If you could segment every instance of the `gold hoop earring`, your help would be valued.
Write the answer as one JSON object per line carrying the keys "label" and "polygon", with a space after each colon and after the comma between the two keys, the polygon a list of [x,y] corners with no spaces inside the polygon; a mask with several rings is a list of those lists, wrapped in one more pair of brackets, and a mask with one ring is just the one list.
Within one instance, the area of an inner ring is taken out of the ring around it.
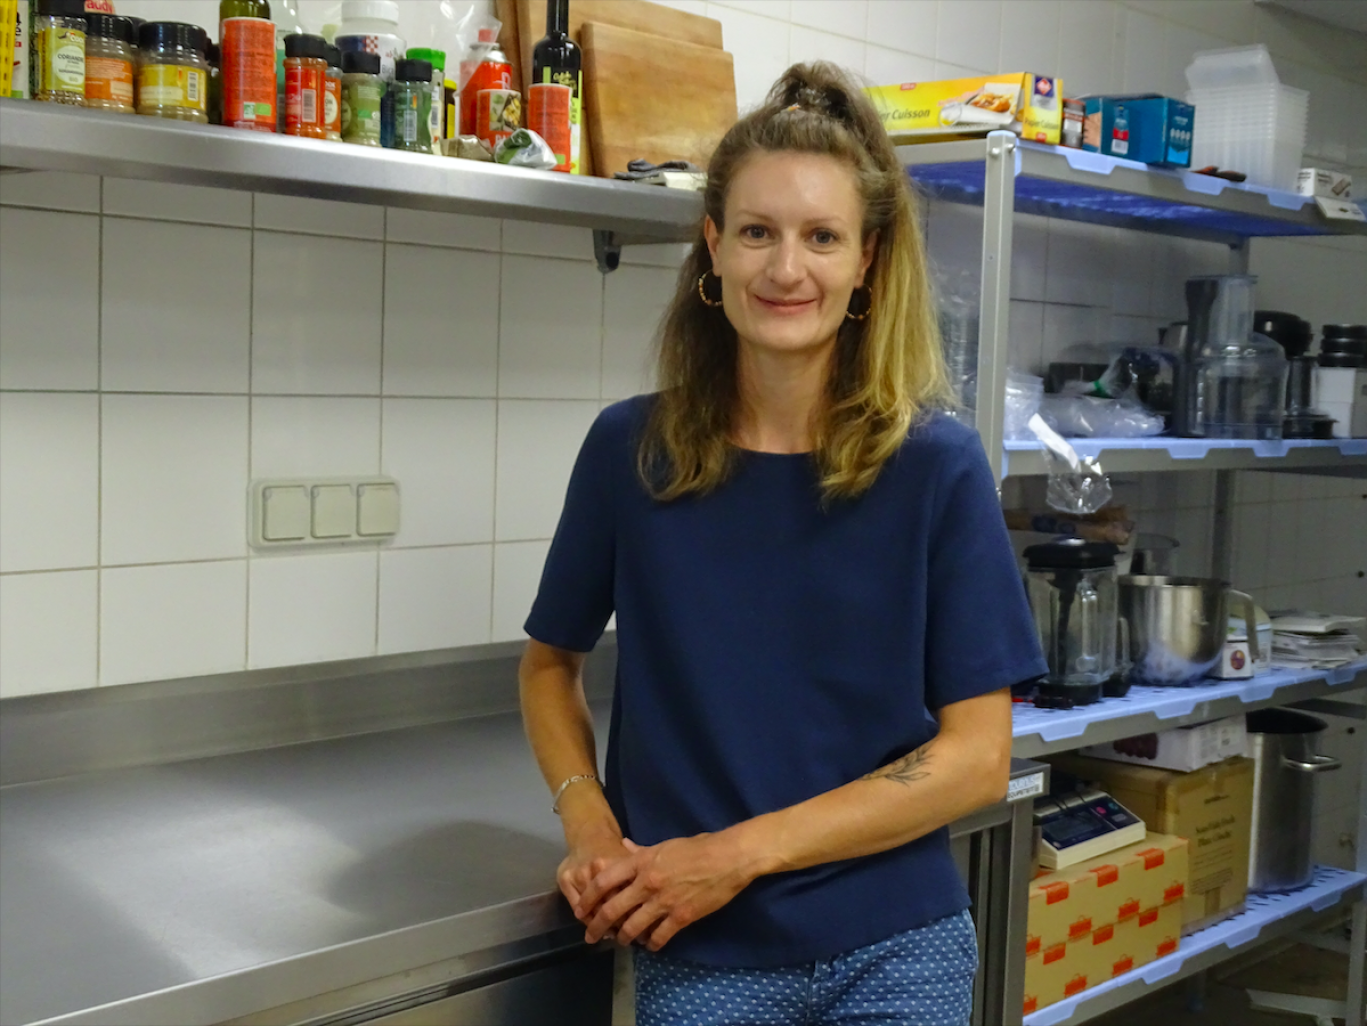
{"label": "gold hoop earring", "polygon": [[873,291],[871,285],[866,284],[854,290],[857,293],[861,287],[867,294],[867,298],[862,313],[856,314],[847,308],[845,319],[855,321],[862,321],[866,319],[871,312],[873,304]]}
{"label": "gold hoop earring", "polygon": [[707,307],[720,307],[724,305],[722,299],[713,300],[709,299],[705,289],[705,280],[709,274],[713,274],[713,277],[718,277],[709,270],[700,275],[697,281],[697,289],[701,300]]}

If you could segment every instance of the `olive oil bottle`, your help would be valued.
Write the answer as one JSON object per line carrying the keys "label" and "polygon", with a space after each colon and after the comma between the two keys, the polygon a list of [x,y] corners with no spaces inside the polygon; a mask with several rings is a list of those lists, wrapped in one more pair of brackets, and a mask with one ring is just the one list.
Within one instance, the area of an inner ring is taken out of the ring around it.
{"label": "olive oil bottle", "polygon": [[528,126],[544,138],[557,158],[556,171],[582,174],[581,158],[584,133],[582,94],[582,57],[580,49],[569,37],[569,0],[547,0],[547,32],[533,49],[532,72],[528,87]]}

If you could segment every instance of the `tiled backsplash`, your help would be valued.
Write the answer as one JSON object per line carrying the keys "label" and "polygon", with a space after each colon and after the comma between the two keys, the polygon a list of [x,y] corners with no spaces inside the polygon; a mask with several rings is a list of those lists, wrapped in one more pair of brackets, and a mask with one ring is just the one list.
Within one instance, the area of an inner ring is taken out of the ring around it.
{"label": "tiled backsplash", "polygon": [[[632,249],[615,277],[599,275],[587,231],[83,176],[24,174],[0,178],[0,693],[7,695],[518,639],[579,442],[603,404],[646,389],[652,327],[673,287],[678,247]],[[246,484],[256,477],[392,474],[403,488],[403,530],[391,546],[280,554],[248,551]]]}
{"label": "tiled backsplash", "polygon": [[[649,338],[674,285],[679,247],[628,248],[618,272],[599,275],[586,230],[65,174],[0,175],[0,696],[518,639],[576,450],[601,405],[648,388]],[[1005,67],[1056,68],[1072,89],[1182,90],[1181,72],[1196,49],[1266,41],[1286,82],[1313,89],[1310,153],[1367,178],[1367,131],[1338,114],[1367,106],[1333,101],[1367,92],[1362,42],[1250,0],[1092,2],[949,0],[678,0],[676,5],[718,18],[736,65],[741,106],[753,103],[791,60],[826,57],[883,82]],[[1228,267],[1223,248],[1023,215],[1016,219],[1011,308],[1012,363],[1033,371],[1077,340],[1153,340],[1155,327],[1183,314],[1182,281]],[[1306,602],[1367,613],[1361,484],[1283,475],[1242,474],[1235,526],[1237,579],[1272,604]],[[247,547],[247,482],[254,477],[392,474],[403,488],[403,528],[392,546],[254,555]],[[1291,309],[1315,321],[1367,321],[1367,247],[1359,240],[1255,242],[1260,305]],[[1152,529],[1184,538],[1183,569],[1198,570],[1208,558],[1209,475],[1185,473],[1136,480],[1125,497]],[[981,211],[936,205],[926,221],[936,265],[975,276],[980,261]],[[420,43],[436,0],[405,0],[403,30]],[[169,0],[120,0],[123,13],[168,17]],[[181,18],[194,7],[217,20],[211,0],[174,0]],[[304,0],[304,18],[320,20],[327,3]]]}

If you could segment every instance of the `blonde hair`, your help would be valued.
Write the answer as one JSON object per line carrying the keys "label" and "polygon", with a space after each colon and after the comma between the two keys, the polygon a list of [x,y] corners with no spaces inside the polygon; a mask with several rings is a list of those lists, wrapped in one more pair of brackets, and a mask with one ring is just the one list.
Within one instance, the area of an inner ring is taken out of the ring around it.
{"label": "blonde hair", "polygon": [[[854,498],[866,492],[924,410],[947,403],[950,396],[914,194],[878,116],[860,89],[835,65],[821,62],[791,66],[776,83],[762,106],[736,123],[721,140],[709,163],[703,209],[722,229],[728,189],[747,159],[755,153],[792,152],[830,155],[852,167],[864,206],[863,239],[879,235],[867,281],[873,302],[865,320],[843,320],[815,428],[815,452],[823,500]],[[729,477],[737,454],[730,440],[740,401],[736,332],[720,307],[705,306],[699,294],[698,278],[713,267],[702,230],[680,272],[675,295],[663,319],[658,357],[658,394],[638,447],[638,471],[649,492],[660,501],[709,493]]]}

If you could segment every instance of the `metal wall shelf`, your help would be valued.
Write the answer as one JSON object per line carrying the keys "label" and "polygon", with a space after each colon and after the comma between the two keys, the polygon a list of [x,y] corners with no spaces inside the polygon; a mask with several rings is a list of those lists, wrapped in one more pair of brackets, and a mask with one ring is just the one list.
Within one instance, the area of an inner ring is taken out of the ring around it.
{"label": "metal wall shelf", "polygon": [[1303,929],[1324,912],[1347,907],[1363,898],[1367,875],[1330,867],[1318,866],[1311,884],[1294,892],[1272,895],[1249,895],[1245,912],[1181,939],[1178,951],[1024,1017],[1025,1026],[1050,1026],[1081,1023],[1138,998],[1145,993],[1170,984],[1227,960],[1244,948]]}
{"label": "metal wall shelf", "polygon": [[1281,705],[1367,687],[1367,658],[1332,670],[1279,670],[1242,681],[1209,681],[1189,687],[1132,687],[1126,695],[1067,710],[1045,709],[1018,702],[1013,709],[1013,757],[1032,758],[1155,731],[1208,721],[1272,705]]}
{"label": "metal wall shelf", "polygon": [[[1137,439],[1068,439],[1079,455],[1097,457],[1106,471],[1112,473],[1189,470],[1246,470],[1301,471],[1367,478],[1367,439],[1338,439],[1331,441],[1293,440],[1263,441],[1241,440],[1212,440],[1163,436]],[[1032,441],[1005,441],[1004,476],[1040,475],[1049,472],[1042,444]]]}
{"label": "metal wall shelf", "polygon": [[243,131],[147,117],[123,116],[16,99],[0,99],[0,166],[7,169],[63,171],[141,180],[161,181],[584,227],[612,233],[615,244],[680,241],[691,237],[703,212],[699,194],[630,183],[513,168],[499,165]]}
{"label": "metal wall shelf", "polygon": [[[1102,154],[1020,140],[1015,147],[1015,211],[1230,244],[1252,237],[1367,234],[1367,223],[1326,220],[1312,199],[1294,193],[1241,184],[1188,171],[1168,170]],[[897,152],[913,179],[935,196],[951,202],[983,205],[986,188],[984,144],[976,141],[901,146]]]}

